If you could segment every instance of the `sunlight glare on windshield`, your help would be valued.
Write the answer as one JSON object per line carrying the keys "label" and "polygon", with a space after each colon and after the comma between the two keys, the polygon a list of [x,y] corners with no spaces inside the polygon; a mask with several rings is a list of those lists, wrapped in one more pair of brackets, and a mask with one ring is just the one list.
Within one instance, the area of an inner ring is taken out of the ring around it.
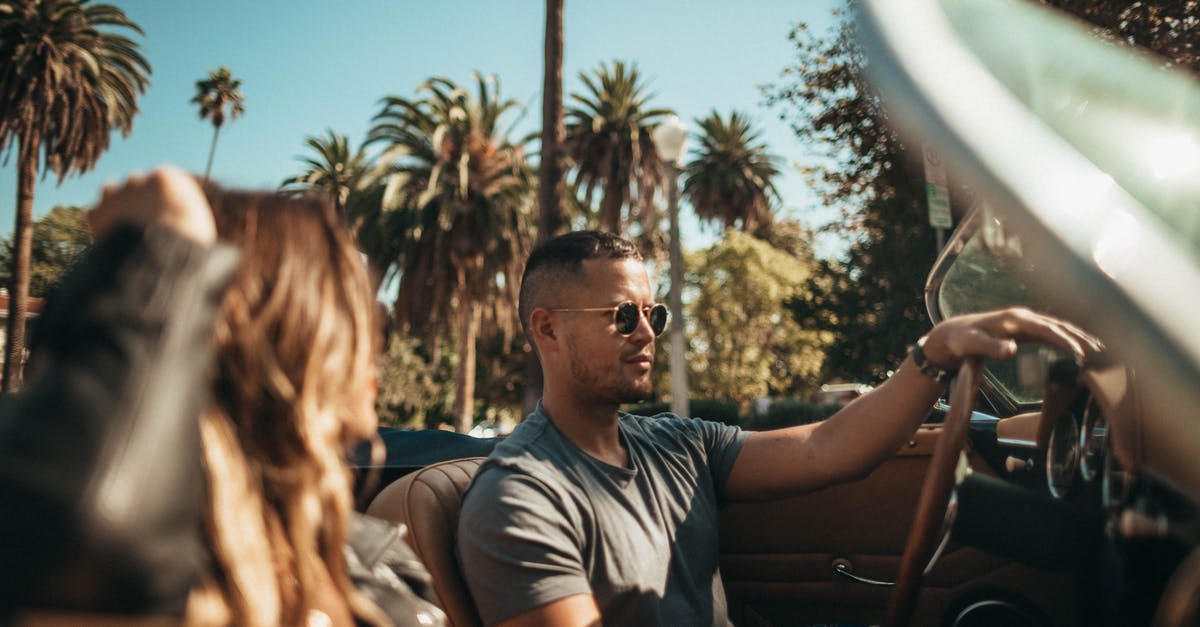
{"label": "sunlight glare on windshield", "polygon": [[1188,129],[1178,129],[1150,139],[1145,143],[1143,154],[1157,180],[1173,179],[1186,177],[1191,179],[1200,168],[1200,145]]}
{"label": "sunlight glare on windshield", "polygon": [[1132,257],[1132,252],[1138,248],[1142,228],[1138,220],[1124,211],[1114,210],[1107,215],[1093,249],[1093,259],[1102,272],[1114,279],[1120,277],[1127,268],[1141,261]]}
{"label": "sunlight glare on windshield", "polygon": [[1048,206],[1054,207],[1055,211],[1077,221],[1077,227],[1085,228],[1092,223],[1098,207],[1108,206],[1111,202],[1111,196],[1117,192],[1117,184],[1110,174],[1102,171],[1093,171],[1075,176],[1082,182],[1077,185],[1062,185],[1060,181],[1055,179],[1052,171],[1043,183],[1048,200]]}

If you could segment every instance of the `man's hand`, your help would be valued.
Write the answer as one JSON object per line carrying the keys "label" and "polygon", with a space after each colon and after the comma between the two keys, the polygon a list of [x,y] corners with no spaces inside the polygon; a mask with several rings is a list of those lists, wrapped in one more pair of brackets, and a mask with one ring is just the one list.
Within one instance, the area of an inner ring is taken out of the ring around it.
{"label": "man's hand", "polygon": [[1003,310],[952,317],[938,324],[929,333],[923,347],[926,357],[932,364],[951,370],[957,369],[966,358],[974,356],[992,359],[1008,359],[1016,354],[1018,342],[1039,342],[1059,348],[1071,354],[1082,363],[1102,348],[1099,340],[1067,322],[1023,308],[1011,308]]}
{"label": "man's hand", "polygon": [[137,174],[131,176],[121,185],[107,185],[103,188],[100,201],[88,214],[88,220],[95,239],[100,239],[119,223],[125,222],[140,226],[155,224],[170,228],[183,236],[202,244],[209,244],[215,241],[216,233],[212,212],[204,193],[195,177],[175,167],[162,166],[145,175]]}

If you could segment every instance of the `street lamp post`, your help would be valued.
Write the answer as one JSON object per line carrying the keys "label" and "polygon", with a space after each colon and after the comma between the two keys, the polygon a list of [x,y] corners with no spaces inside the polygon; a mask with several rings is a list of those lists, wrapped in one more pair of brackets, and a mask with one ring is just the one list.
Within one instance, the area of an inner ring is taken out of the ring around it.
{"label": "street lamp post", "polygon": [[669,246],[670,280],[668,303],[670,311],[670,360],[669,364],[671,397],[671,411],[677,415],[686,417],[690,414],[688,398],[687,366],[685,353],[686,343],[684,330],[682,304],[683,268],[679,220],[679,199],[678,178],[681,170],[687,137],[686,127],[676,115],[671,115],[654,129],[652,137],[660,158],[667,168],[668,181]]}

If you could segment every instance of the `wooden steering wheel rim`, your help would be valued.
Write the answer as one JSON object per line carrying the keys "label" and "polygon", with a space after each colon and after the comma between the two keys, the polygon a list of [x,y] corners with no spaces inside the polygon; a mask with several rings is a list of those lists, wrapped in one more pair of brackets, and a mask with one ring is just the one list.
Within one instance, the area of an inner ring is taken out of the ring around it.
{"label": "wooden steering wheel rim", "polygon": [[926,565],[937,545],[941,529],[955,481],[955,471],[959,456],[964,447],[970,419],[981,381],[982,369],[979,358],[970,358],[963,363],[956,377],[947,414],[923,483],[921,493],[902,557],[896,584],[891,594],[884,623],[885,627],[906,627],[911,620]]}

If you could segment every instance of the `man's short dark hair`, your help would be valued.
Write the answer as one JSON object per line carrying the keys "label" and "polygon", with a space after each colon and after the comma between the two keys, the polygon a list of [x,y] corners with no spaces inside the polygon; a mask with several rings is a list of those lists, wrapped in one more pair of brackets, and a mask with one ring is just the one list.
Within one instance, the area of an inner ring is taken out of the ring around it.
{"label": "man's short dark hair", "polygon": [[529,256],[523,274],[520,288],[518,311],[527,338],[533,346],[530,324],[530,316],[533,309],[552,301],[556,292],[582,278],[582,263],[587,259],[605,258],[614,260],[631,259],[642,260],[642,256],[634,244],[619,236],[606,232],[587,230],[572,232],[550,239],[536,247]]}

